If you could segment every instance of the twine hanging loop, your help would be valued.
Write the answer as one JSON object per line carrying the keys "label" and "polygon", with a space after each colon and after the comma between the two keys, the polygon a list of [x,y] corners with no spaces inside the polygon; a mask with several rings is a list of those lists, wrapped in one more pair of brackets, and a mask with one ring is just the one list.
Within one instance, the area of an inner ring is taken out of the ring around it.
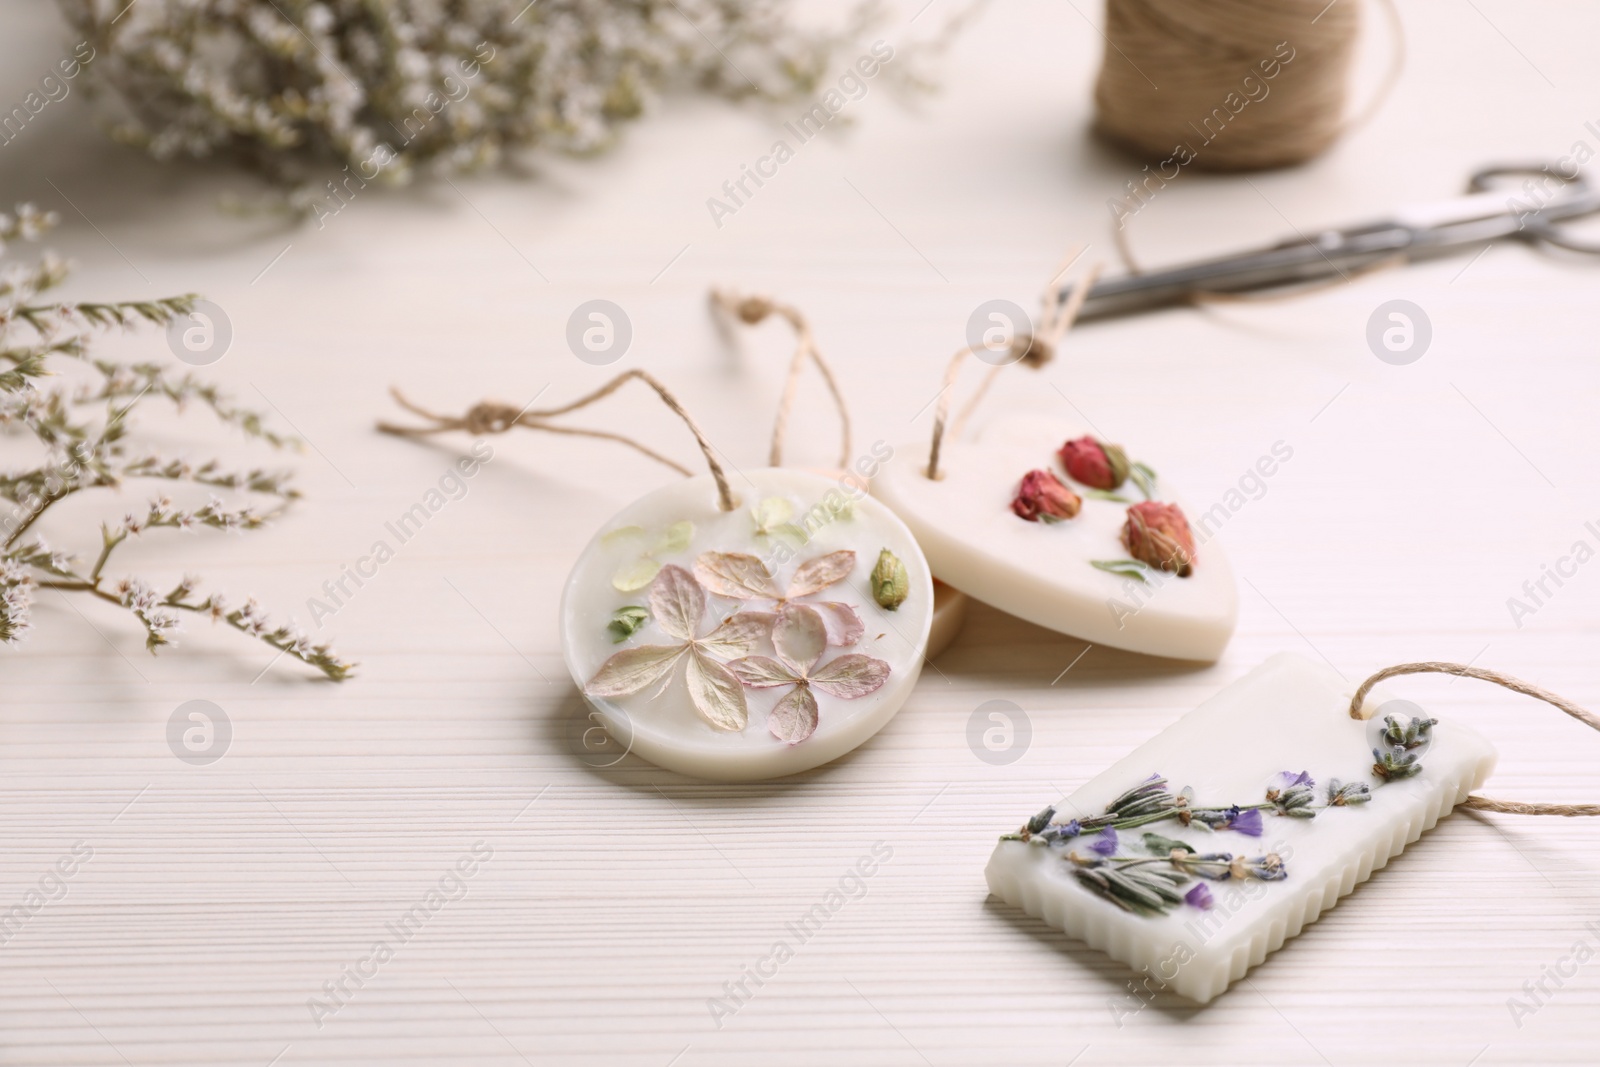
{"label": "twine hanging loop", "polygon": [[[1387,667],[1368,677],[1356,690],[1349,706],[1349,716],[1360,721],[1369,718],[1375,709],[1366,708],[1367,697],[1375,685],[1389,678],[1410,674],[1439,673],[1489,682],[1514,692],[1532,697],[1555,707],[1593,729],[1600,731],[1600,717],[1565,698],[1534,685],[1496,671],[1444,661],[1421,661]],[[1600,816],[1600,804],[1529,803],[1504,801],[1473,795],[1460,804],[1467,809],[1525,815]]]}
{"label": "twine hanging loop", "polygon": [[953,422],[950,418],[950,398],[966,358],[981,351],[969,345],[956,352],[947,365],[937,402],[928,464],[923,473],[931,480],[941,480],[940,459],[946,437],[956,438],[1003,368],[1016,362],[1033,369],[1041,368],[1055,359],[1062,339],[1075,321],[1103,266],[1100,262],[1091,265],[1063,303],[1061,295],[1066,286],[1065,275],[1086,249],[1079,245],[1069,252],[1045,289],[1041,299],[1042,311],[1040,324],[1036,330],[1014,332],[1007,350],[1007,358],[993,365]]}
{"label": "twine hanging loop", "polygon": [[852,429],[847,404],[831,367],[822,354],[807,319],[796,307],[759,294],[742,296],[733,291],[713,289],[709,295],[712,306],[733,316],[746,325],[756,325],[775,314],[787,322],[795,334],[796,346],[791,358],[784,389],[774,423],[769,452],[769,466],[783,466],[783,446],[790,415],[794,406],[800,374],[808,361],[817,369],[834,403],[840,423],[839,469],[848,470],[852,449]]}

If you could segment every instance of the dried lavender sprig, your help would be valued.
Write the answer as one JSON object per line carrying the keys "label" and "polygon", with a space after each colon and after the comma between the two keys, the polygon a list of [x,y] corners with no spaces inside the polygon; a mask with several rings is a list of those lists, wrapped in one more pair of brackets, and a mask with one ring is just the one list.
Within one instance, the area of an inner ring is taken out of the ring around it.
{"label": "dried lavender sprig", "polygon": [[1383,729],[1380,733],[1380,739],[1385,745],[1410,751],[1420,748],[1426,748],[1431,742],[1431,728],[1439,723],[1437,719],[1408,717],[1403,720],[1394,715],[1385,715]]}
{"label": "dried lavender sprig", "polygon": [[1192,896],[1179,890],[1195,879],[1223,881],[1228,879],[1274,881],[1287,878],[1287,868],[1276,852],[1253,857],[1221,853],[1199,854],[1186,843],[1146,833],[1144,841],[1154,857],[1118,856],[1084,856],[1075,852],[1066,855],[1078,881],[1093,892],[1125,910],[1144,915],[1163,915],[1186,901],[1205,907],[1210,901],[1209,892]]}
{"label": "dried lavender sprig", "polygon": [[[1297,819],[1313,819],[1319,811],[1364,803],[1371,799],[1369,787],[1363,783],[1342,783],[1336,778],[1329,787],[1326,804],[1316,805],[1316,784],[1307,772],[1281,772],[1266,791],[1266,803],[1220,807],[1193,807],[1191,789],[1172,794],[1166,779],[1156,773],[1110,802],[1104,814],[1077,819],[1064,824],[1054,823],[1055,808],[1048,808],[1035,816],[1016,833],[1001,835],[1001,840],[1035,841],[1053,846],[1087,833],[1105,829],[1126,830],[1170,820],[1214,830],[1234,830],[1254,837],[1263,834],[1262,811]],[[1400,749],[1373,750],[1375,772],[1381,782],[1411,777],[1421,772],[1420,753]],[[1419,725],[1425,745],[1427,729],[1436,723],[1431,720],[1412,720]]]}

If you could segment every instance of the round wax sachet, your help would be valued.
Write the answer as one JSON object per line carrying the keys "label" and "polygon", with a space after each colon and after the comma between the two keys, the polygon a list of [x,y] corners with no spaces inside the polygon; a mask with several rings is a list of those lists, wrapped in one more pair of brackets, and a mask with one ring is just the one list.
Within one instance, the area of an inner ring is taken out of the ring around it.
{"label": "round wax sachet", "polygon": [[729,781],[764,779],[803,771],[832,760],[862,744],[886,724],[909,697],[926,656],[935,603],[928,564],[907,526],[878,500],[853,494],[834,481],[795,469],[750,470],[738,486],[743,498],[732,511],[721,511],[712,477],[694,477],[653,492],[623,509],[584,549],[567,580],[560,614],[564,657],[573,678],[615,739],[654,764],[695,777]]}

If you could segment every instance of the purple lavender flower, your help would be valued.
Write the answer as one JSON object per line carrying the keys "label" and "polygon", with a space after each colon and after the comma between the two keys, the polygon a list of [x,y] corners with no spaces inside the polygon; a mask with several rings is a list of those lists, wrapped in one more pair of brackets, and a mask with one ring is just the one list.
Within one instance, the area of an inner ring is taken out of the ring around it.
{"label": "purple lavender flower", "polygon": [[1047,844],[1057,844],[1079,836],[1082,832],[1080,823],[1075,818],[1065,823],[1053,823],[1046,827],[1039,835]]}
{"label": "purple lavender flower", "polygon": [[1112,827],[1106,827],[1087,845],[1090,850],[1102,856],[1109,857],[1115,854],[1120,846],[1117,832]]}
{"label": "purple lavender flower", "polygon": [[1312,807],[1315,799],[1315,782],[1306,771],[1296,773],[1285,771],[1277,774],[1269,785],[1265,795],[1267,800],[1273,804],[1278,815],[1300,818],[1312,818],[1316,815]]}
{"label": "purple lavender flower", "polygon": [[1229,810],[1225,819],[1219,828],[1233,830],[1251,836],[1261,837],[1264,829],[1260,810],[1254,808],[1240,809],[1237,805]]}
{"label": "purple lavender flower", "polygon": [[1209,888],[1203,881],[1193,886],[1184,896],[1185,901],[1190,905],[1201,910],[1211,910],[1214,905],[1214,898]]}

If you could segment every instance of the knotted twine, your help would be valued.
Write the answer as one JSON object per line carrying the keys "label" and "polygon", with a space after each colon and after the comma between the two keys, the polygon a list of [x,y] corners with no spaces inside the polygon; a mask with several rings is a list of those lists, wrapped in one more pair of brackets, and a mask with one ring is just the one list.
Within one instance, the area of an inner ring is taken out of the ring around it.
{"label": "knotted twine", "polygon": [[672,392],[645,370],[633,369],[622,373],[591,393],[565,405],[547,409],[516,408],[502,402],[485,400],[476,404],[462,416],[439,415],[411,402],[395,387],[390,391],[397,403],[414,414],[431,421],[432,425],[414,428],[379,421],[378,429],[386,433],[414,437],[461,430],[477,435],[504,433],[517,426],[546,432],[603,438],[625,444],[687,476],[691,473],[688,469],[624,435],[598,430],[553,425],[548,420],[595,403],[619,389],[630,380],[640,380],[652,388],[672,412],[682,419],[697,441],[717,487],[720,510],[732,511],[737,505],[722,467],[702,429]]}
{"label": "knotted twine", "polygon": [[[1062,338],[1072,326],[1103,266],[1100,262],[1093,264],[1063,302],[1062,293],[1067,286],[1066,274],[1085,250],[1080,245],[1068,254],[1047,285],[1041,299],[1041,322],[1036,330],[1014,332],[1008,347],[1006,359],[993,365],[950,427],[949,435],[952,439],[959,435],[973,411],[987,393],[995,378],[1011,363],[1020,363],[1036,370],[1053,361]],[[968,345],[957,351],[948,364],[938,397],[928,464],[924,473],[930,480],[940,480],[939,463],[949,417],[950,397],[966,357],[985,350]]]}
{"label": "knotted twine", "polygon": [[[651,387],[672,412],[683,420],[697,441],[717,488],[720,510],[731,511],[738,505],[715,451],[698,423],[665,385],[641,368],[624,372],[592,392],[563,406],[536,410],[530,404],[520,408],[498,401],[484,399],[459,416],[444,415],[428,410],[405,397],[397,387],[390,387],[391,395],[401,407],[431,423],[420,427],[379,421],[378,430],[399,436],[418,437],[460,430],[476,435],[505,433],[517,427],[551,433],[590,437],[618,442],[688,477],[693,471],[626,435],[603,430],[562,425],[549,421],[597,402],[636,378]],[[756,324],[775,313],[789,323],[797,339],[770,446],[770,466],[782,466],[782,443],[800,372],[807,361],[818,367],[838,410],[841,426],[841,468],[849,464],[851,429],[847,406],[832,370],[818,348],[807,320],[796,308],[763,296],[740,297],[735,293],[712,290],[712,305],[735,315],[746,324]]]}
{"label": "knotted twine", "polygon": [[[1366,698],[1375,685],[1389,678],[1416,673],[1440,673],[1486,681],[1548,703],[1595,730],[1600,730],[1600,719],[1592,713],[1560,696],[1528,683],[1498,672],[1450,662],[1422,661],[1391,666],[1374,673],[1359,686],[1352,698],[1349,708],[1350,717],[1360,720],[1368,719],[1376,709],[1365,707]],[[1460,806],[1475,810],[1527,815],[1600,816],[1600,804],[1527,803],[1504,801],[1473,795],[1466,798]]]}

